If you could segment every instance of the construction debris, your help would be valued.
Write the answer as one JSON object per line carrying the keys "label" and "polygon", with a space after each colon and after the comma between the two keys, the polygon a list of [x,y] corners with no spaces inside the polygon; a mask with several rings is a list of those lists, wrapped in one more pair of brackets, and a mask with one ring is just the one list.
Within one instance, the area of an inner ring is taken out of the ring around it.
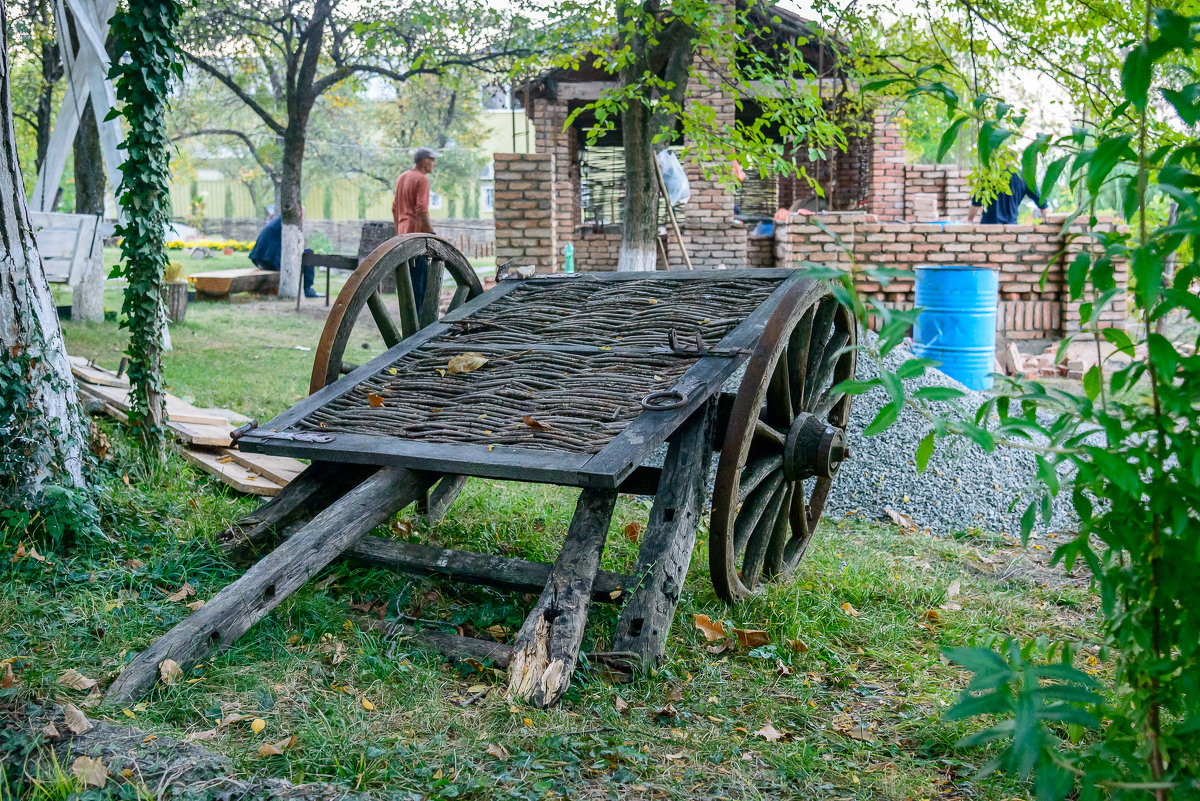
{"label": "construction debris", "polygon": [[[175,447],[190,464],[215,477],[239,492],[264,496],[274,496],[305,468],[304,463],[291,458],[244,453],[230,449],[232,430],[250,420],[246,417],[226,409],[201,409],[167,392],[165,396],[167,428],[176,441]],[[122,375],[102,368],[84,359],[70,357],[80,399],[89,412],[106,414],[123,423],[127,423],[130,404],[128,379]]]}

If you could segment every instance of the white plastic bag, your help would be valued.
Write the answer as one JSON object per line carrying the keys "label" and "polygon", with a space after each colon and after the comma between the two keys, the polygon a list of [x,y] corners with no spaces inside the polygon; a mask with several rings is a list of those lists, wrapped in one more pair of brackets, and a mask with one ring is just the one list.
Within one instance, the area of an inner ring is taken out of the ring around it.
{"label": "white plastic bag", "polygon": [[667,149],[659,152],[656,156],[667,191],[669,202],[673,205],[687,202],[690,198],[690,185],[683,167],[676,155]]}

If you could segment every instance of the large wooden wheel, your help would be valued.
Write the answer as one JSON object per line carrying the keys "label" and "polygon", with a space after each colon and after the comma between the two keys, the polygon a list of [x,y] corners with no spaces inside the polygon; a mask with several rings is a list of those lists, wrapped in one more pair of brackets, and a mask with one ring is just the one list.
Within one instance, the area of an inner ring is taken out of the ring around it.
{"label": "large wooden wheel", "polygon": [[844,431],[850,412],[851,396],[831,393],[835,384],[854,376],[856,361],[856,325],[852,314],[836,300],[823,283],[813,281],[796,285],[773,312],[751,357],[733,403],[724,438],[714,486],[710,527],[710,571],[716,594],[728,602],[736,602],[754,591],[762,579],[789,574],[802,558],[820,517],[839,465],[849,456]]}
{"label": "large wooden wheel", "polygon": [[[484,291],[469,261],[449,243],[433,235],[420,233],[402,235],[384,242],[365,258],[343,286],[329,313],[317,350],[310,382],[310,394],[332,383],[359,365],[345,361],[345,352],[365,307],[388,348],[439,319],[441,290],[444,273],[449,272],[457,286],[447,311],[451,311]],[[429,266],[424,295],[419,311],[413,288],[409,265],[419,257],[429,257]],[[393,315],[384,299],[382,289],[387,278],[395,278],[398,320]]]}

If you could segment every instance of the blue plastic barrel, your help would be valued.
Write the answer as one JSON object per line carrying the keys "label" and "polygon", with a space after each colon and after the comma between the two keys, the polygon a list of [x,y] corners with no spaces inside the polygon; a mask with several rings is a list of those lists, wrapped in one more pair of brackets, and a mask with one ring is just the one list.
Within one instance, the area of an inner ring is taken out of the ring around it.
{"label": "blue plastic barrel", "polygon": [[941,361],[940,370],[973,390],[992,389],[994,365],[998,295],[998,272],[988,268],[962,265],[925,265],[916,267],[915,305],[922,308],[914,329],[915,355]]}

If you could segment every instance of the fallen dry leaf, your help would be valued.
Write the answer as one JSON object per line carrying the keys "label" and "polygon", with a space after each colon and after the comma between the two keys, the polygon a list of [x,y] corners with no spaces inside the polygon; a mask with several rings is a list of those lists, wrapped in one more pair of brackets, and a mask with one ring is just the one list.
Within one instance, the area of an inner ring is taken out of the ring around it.
{"label": "fallen dry leaf", "polygon": [[614,701],[614,707],[618,714],[625,714],[629,708],[629,704],[623,700],[620,696],[615,696]]}
{"label": "fallen dry leaf", "polygon": [[195,588],[186,582],[182,587],[166,596],[165,600],[168,602],[177,602],[182,601],[195,594]]}
{"label": "fallen dry leaf", "polygon": [[713,621],[707,615],[701,614],[693,614],[694,626],[703,633],[707,641],[723,640],[727,636],[723,624],[719,621]]}
{"label": "fallen dry leaf", "polygon": [[945,600],[952,600],[960,594],[961,590],[961,585],[959,580],[955,579],[947,588],[945,592]]}
{"label": "fallen dry leaf", "polygon": [[718,643],[711,644],[706,646],[706,651],[711,654],[717,655],[729,651],[735,650],[736,646],[732,640],[725,640]]}
{"label": "fallen dry leaf", "polygon": [[203,741],[215,739],[219,733],[219,728],[214,728],[212,729],[191,733],[185,736],[184,741],[186,742]]}
{"label": "fallen dry leaf", "polygon": [[878,737],[866,727],[859,723],[849,729],[845,734],[852,739],[865,742],[874,742]]}
{"label": "fallen dry leaf", "polygon": [[914,529],[917,527],[913,518],[907,514],[885,506],[884,511],[892,521],[896,525],[906,529]]}
{"label": "fallen dry leaf", "polygon": [[71,772],[79,781],[83,788],[94,787],[100,789],[104,788],[108,779],[108,772],[101,759],[84,756],[80,756],[72,762]]}
{"label": "fallen dry leaf", "polygon": [[197,611],[202,608],[205,604],[205,600],[197,600],[193,602],[186,605],[189,610],[193,612]]}
{"label": "fallen dry leaf", "polygon": [[265,757],[282,755],[284,751],[294,746],[297,740],[294,735],[273,743],[267,743],[262,745],[257,752],[260,757]]}
{"label": "fallen dry leaf", "polygon": [[384,406],[384,397],[374,392],[368,392],[367,397],[370,407],[375,408],[379,408]]}
{"label": "fallen dry leaf", "polygon": [[740,646],[744,648],[753,648],[762,646],[770,643],[770,637],[766,631],[756,630],[739,629],[735,628],[734,631]]}
{"label": "fallen dry leaf", "polygon": [[15,561],[26,558],[28,554],[22,542],[19,542],[10,560],[11,561]]}
{"label": "fallen dry leaf", "polygon": [[159,666],[160,677],[163,684],[169,686],[179,679],[183,676],[183,671],[180,665],[175,661],[169,658],[163,660]]}
{"label": "fallen dry leaf", "polygon": [[808,647],[804,641],[800,639],[789,639],[787,642],[790,648],[797,653],[807,653]]}
{"label": "fallen dry leaf", "polygon": [[921,620],[930,622],[931,623],[937,623],[941,621],[940,614],[937,609],[929,609],[921,615]]}
{"label": "fallen dry leaf", "polygon": [[624,534],[627,540],[632,543],[637,543],[641,532],[641,524],[637,521],[633,521],[625,525],[624,530]]}
{"label": "fallen dry leaf", "polygon": [[654,711],[653,716],[655,718],[674,718],[678,716],[678,712],[674,706],[668,703],[666,706]]}
{"label": "fallen dry leaf", "polygon": [[888,761],[886,762],[875,763],[867,766],[866,770],[873,772],[892,772],[898,769],[896,763]]}
{"label": "fallen dry leaf", "polygon": [[48,738],[55,739],[61,736],[57,728],[53,722],[49,722],[41,729],[41,733]]}
{"label": "fallen dry leaf", "polygon": [[857,610],[848,602],[843,602],[840,607],[845,614],[852,617],[857,617],[862,614]]}
{"label": "fallen dry leaf", "polygon": [[64,720],[68,728],[75,734],[83,734],[89,731],[93,728],[93,724],[89,721],[82,711],[72,704],[67,704],[64,709]]}
{"label": "fallen dry leaf", "polygon": [[670,687],[667,694],[666,699],[669,702],[679,702],[685,700],[682,691],[677,687]]}
{"label": "fallen dry leaf", "polygon": [[251,722],[251,729],[253,733],[258,734],[262,732],[265,729],[266,725],[265,721],[260,718],[254,718]]}
{"label": "fallen dry leaf", "polygon": [[551,426],[540,421],[539,421],[530,415],[524,415],[521,421],[528,427],[534,430],[541,431],[548,431],[553,430]]}
{"label": "fallen dry leaf", "polygon": [[0,679],[0,689],[8,689],[12,687],[17,683],[17,679],[13,671],[11,662],[6,662],[4,675]]}
{"label": "fallen dry leaf", "polygon": [[375,709],[375,705],[364,696],[361,700],[361,704],[364,709],[368,711],[371,711]]}
{"label": "fallen dry leaf", "polygon": [[486,746],[486,752],[496,758],[501,760],[505,760],[509,757],[509,753],[507,751],[502,745],[491,743]]}
{"label": "fallen dry leaf", "polygon": [[759,736],[770,742],[777,742],[783,740],[787,734],[776,729],[769,719],[762,728],[754,732],[754,735]]}
{"label": "fallen dry leaf", "polygon": [[71,689],[83,691],[87,691],[96,686],[97,682],[83,675],[74,669],[68,669],[57,679],[57,683],[61,686]]}
{"label": "fallen dry leaf", "polygon": [[792,669],[780,660],[777,660],[776,671],[777,675],[781,677],[792,675]]}
{"label": "fallen dry leaf", "polygon": [[469,373],[481,367],[489,361],[482,353],[476,352],[465,352],[451,357],[447,366],[447,370],[451,374]]}

